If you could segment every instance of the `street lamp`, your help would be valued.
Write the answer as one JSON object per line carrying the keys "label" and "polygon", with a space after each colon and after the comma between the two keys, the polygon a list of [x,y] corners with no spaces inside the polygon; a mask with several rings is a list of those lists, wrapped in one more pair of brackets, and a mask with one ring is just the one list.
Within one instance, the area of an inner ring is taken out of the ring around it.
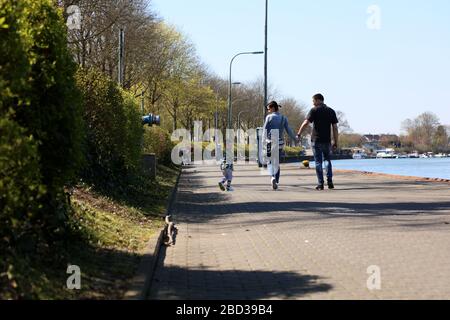
{"label": "street lamp", "polygon": [[264,118],[263,122],[264,121],[267,115],[267,111],[266,107],[268,103],[268,0],[266,0],[265,3],[265,33],[264,60]]}
{"label": "street lamp", "polygon": [[244,111],[239,112],[238,117],[238,129],[241,129],[240,120],[240,116],[242,113],[246,113],[248,112],[244,110]]}
{"label": "street lamp", "polygon": [[[233,111],[233,105],[238,102],[245,102],[249,100],[250,99],[244,98],[239,98],[234,100],[233,100],[231,104],[231,108]],[[236,128],[239,129],[239,128],[240,127]]]}
{"label": "street lamp", "polygon": [[258,51],[254,52],[244,52],[236,54],[231,60],[230,63],[229,82],[228,101],[228,129],[232,129],[232,66],[234,59],[241,55],[247,55],[264,54],[264,52],[262,51]]}
{"label": "street lamp", "polygon": [[[239,98],[238,99],[231,101],[231,120],[232,122],[233,105],[237,102],[243,101],[245,99]],[[233,82],[232,84],[233,86],[237,86],[243,84],[240,82]],[[233,127],[233,125],[230,126]]]}

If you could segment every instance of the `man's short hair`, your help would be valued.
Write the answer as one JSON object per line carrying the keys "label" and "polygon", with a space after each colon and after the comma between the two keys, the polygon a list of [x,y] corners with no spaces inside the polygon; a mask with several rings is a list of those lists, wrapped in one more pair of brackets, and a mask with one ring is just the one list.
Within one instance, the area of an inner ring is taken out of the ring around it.
{"label": "man's short hair", "polygon": [[325,100],[323,95],[319,93],[320,94],[315,94],[313,97],[313,99],[318,100],[324,102],[324,100]]}

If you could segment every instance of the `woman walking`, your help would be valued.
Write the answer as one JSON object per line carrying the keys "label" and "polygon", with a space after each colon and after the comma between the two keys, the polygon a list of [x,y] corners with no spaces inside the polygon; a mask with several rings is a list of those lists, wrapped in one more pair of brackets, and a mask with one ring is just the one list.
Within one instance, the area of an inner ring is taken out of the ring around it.
{"label": "woman walking", "polygon": [[[269,168],[269,172],[271,176],[271,184],[273,189],[277,191],[280,178],[280,170],[279,155],[283,153],[284,144],[283,134],[285,130],[291,138],[295,141],[297,141],[297,137],[289,126],[287,117],[279,113],[280,107],[277,102],[273,101],[268,104],[267,109],[269,113],[267,117],[263,128],[265,140],[268,144],[267,150],[269,155],[267,155],[270,159]],[[276,131],[278,134],[278,148],[271,146],[272,138],[272,134],[275,134]],[[271,150],[275,150],[279,152],[278,155],[273,155]]]}

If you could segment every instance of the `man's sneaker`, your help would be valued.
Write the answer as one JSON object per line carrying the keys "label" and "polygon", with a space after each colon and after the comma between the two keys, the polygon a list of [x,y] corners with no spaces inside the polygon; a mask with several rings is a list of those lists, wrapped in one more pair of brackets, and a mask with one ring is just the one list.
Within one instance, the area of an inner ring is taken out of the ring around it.
{"label": "man's sneaker", "polygon": [[319,184],[316,188],[316,190],[321,191],[325,190],[324,189],[324,185],[323,184]]}
{"label": "man's sneaker", "polygon": [[234,190],[233,189],[231,186],[227,186],[226,189],[229,193],[230,192]]}
{"label": "man's sneaker", "polygon": [[272,186],[273,190],[277,190],[278,189],[278,185],[275,178],[272,178],[271,181]]}
{"label": "man's sneaker", "polygon": [[327,185],[328,183],[328,186],[329,189],[334,189],[335,188],[333,182],[332,181],[328,181]]}
{"label": "man's sneaker", "polygon": [[219,182],[218,184],[220,189],[223,191],[225,191],[226,190],[224,185],[223,182]]}

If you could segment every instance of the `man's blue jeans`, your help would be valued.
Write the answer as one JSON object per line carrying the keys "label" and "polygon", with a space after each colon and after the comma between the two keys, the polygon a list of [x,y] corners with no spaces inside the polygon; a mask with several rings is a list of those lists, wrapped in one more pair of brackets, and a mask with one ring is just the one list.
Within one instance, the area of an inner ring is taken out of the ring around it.
{"label": "man's blue jeans", "polygon": [[323,161],[328,161],[327,172],[327,178],[330,183],[333,177],[331,159],[330,160],[331,154],[331,143],[313,143],[312,147],[314,155],[315,161],[316,172],[319,184],[320,185],[324,185],[323,166]]}

